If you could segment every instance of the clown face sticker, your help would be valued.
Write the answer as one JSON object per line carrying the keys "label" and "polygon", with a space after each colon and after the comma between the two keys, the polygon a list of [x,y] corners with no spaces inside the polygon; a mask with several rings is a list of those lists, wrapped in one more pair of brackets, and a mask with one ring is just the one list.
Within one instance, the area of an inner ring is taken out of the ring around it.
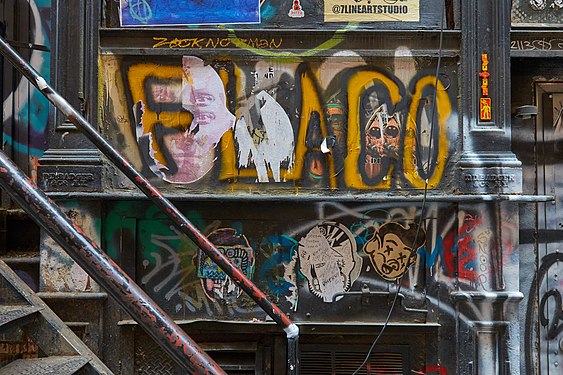
{"label": "clown face sticker", "polygon": [[376,231],[371,239],[364,245],[364,250],[370,257],[370,259],[376,271],[383,279],[391,281],[395,280],[401,277],[416,260],[417,256],[417,250],[425,244],[425,234],[423,229],[418,230],[414,225],[406,228],[400,224],[391,222],[384,224]]}

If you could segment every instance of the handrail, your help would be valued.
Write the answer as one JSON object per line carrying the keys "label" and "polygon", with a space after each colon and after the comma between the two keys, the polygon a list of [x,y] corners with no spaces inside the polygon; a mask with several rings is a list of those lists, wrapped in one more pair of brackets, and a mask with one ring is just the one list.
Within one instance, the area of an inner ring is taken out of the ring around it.
{"label": "handrail", "polygon": [[201,249],[285,331],[288,339],[288,353],[287,371],[288,375],[299,375],[298,347],[299,329],[279,307],[269,300],[267,296],[220,252],[167,198],[142,175],[133,168],[131,164],[100,135],[94,127],[59,94],[0,36],[0,52],[33,84],[50,100],[76,127],[80,129],[91,142],[161,210],[181,232],[186,235]]}
{"label": "handrail", "polygon": [[145,293],[109,256],[108,256],[89,238],[81,230],[76,224],[26,176],[24,172],[9,159],[4,152],[0,150],[0,185],[27,213],[31,217],[48,232],[51,237],[98,283],[139,323],[154,340],[158,343],[184,368],[194,374],[211,374],[222,375],[226,373]]}

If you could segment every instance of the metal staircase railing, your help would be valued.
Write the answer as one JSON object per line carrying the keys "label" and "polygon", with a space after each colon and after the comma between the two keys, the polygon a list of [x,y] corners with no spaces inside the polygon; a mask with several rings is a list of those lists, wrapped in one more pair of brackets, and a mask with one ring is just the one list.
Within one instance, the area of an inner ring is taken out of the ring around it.
{"label": "metal staircase railing", "polygon": [[184,368],[193,374],[224,374],[220,367],[204,352],[200,348],[130,277],[89,238],[85,235],[79,227],[51,200],[2,152],[0,152],[0,185],[27,213],[34,220],[98,283],[131,315],[134,320]]}
{"label": "metal staircase railing", "polygon": [[[45,302],[34,293],[31,289],[7,264],[0,260],[0,333],[4,339],[22,332],[34,342],[46,357],[30,359],[16,359],[0,369],[0,374],[4,375],[39,374],[66,374],[83,373],[95,375],[114,375],[111,371],[49,307]],[[9,332],[18,332],[14,334]]]}
{"label": "metal staircase railing", "polygon": [[[150,298],[94,243],[42,192],[33,183],[7,156],[0,152],[0,184],[21,206],[36,221],[53,237],[86,272],[113,296],[134,319],[183,366],[196,373],[224,373]],[[267,313],[286,333],[288,341],[287,360],[287,374],[292,375],[299,375],[298,345],[299,329],[264,293],[223,255],[174,205],[101,136],[93,126],[46,82],[4,39],[0,37],[0,52],[32,83],[78,128],[84,133],[89,140],[163,212],[180,231],[186,235],[201,249]]]}

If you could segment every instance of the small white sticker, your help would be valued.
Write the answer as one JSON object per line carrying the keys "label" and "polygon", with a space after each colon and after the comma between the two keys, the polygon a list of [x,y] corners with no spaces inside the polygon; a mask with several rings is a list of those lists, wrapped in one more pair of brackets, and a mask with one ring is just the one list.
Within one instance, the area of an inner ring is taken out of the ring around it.
{"label": "small white sticker", "polygon": [[43,90],[47,88],[48,86],[48,85],[44,78],[40,77],[38,77],[36,81],[37,85],[40,90]]}
{"label": "small white sticker", "polygon": [[324,138],[322,142],[320,148],[321,148],[321,152],[325,154],[330,152],[330,149],[327,144],[327,138]]}

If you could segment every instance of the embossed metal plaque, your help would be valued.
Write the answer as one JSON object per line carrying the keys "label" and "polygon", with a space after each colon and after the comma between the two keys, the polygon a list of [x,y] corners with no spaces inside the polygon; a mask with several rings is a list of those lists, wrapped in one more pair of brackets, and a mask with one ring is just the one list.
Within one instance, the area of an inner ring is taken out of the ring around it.
{"label": "embossed metal plaque", "polygon": [[73,192],[77,191],[84,192],[97,192],[101,191],[101,167],[95,166],[43,166],[38,173],[38,185],[43,191],[52,192]]}
{"label": "embossed metal plaque", "polygon": [[461,190],[465,193],[478,193],[487,194],[510,193],[521,193],[522,187],[522,174],[521,169],[517,168],[462,168],[460,186]]}

